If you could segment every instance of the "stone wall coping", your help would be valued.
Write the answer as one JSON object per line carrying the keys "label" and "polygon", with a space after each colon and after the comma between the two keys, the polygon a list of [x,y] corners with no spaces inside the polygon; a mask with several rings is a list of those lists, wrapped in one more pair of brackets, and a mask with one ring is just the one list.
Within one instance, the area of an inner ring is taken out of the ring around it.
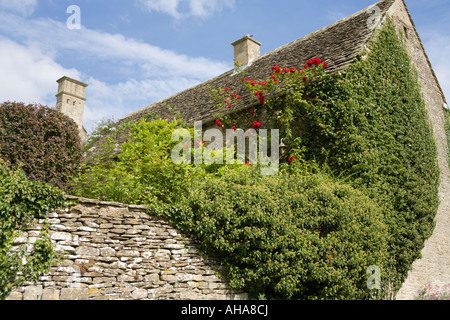
{"label": "stone wall coping", "polygon": [[118,202],[107,201],[103,201],[96,199],[91,199],[77,196],[69,195],[65,195],[65,198],[69,200],[74,200],[80,203],[87,204],[103,205],[108,206],[119,207],[124,208],[129,207],[127,208],[142,210],[144,211],[148,209],[147,206],[142,205],[130,204],[126,204]]}

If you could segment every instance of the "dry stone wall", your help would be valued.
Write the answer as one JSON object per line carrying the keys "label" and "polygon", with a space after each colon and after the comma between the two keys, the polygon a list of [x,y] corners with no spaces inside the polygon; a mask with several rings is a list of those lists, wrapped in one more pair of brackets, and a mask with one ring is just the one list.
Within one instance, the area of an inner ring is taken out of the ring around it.
{"label": "dry stone wall", "polygon": [[[40,277],[40,281],[36,283],[28,283],[12,292],[7,299],[14,300],[62,300],[159,299],[247,299],[247,294],[229,291],[217,261],[199,253],[196,240],[179,232],[172,224],[162,218],[149,215],[145,207],[80,198],[68,197],[79,202],[70,209],[55,211],[49,214],[49,232],[56,249],[64,254],[59,263],[51,268],[48,273]],[[38,237],[43,225],[41,221],[15,241],[17,245],[34,241]]]}

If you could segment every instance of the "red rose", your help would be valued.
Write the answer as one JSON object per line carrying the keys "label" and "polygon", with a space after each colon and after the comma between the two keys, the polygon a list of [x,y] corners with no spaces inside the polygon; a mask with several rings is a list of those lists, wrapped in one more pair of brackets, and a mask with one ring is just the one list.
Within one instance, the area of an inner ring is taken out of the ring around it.
{"label": "red rose", "polygon": [[280,67],[276,66],[274,66],[270,69],[275,70],[276,73],[280,73],[281,71]]}
{"label": "red rose", "polygon": [[303,82],[306,82],[307,78],[305,77],[302,78]]}
{"label": "red rose", "polygon": [[261,95],[259,99],[259,100],[262,105],[265,101],[265,100],[264,96]]}
{"label": "red rose", "polygon": [[321,59],[320,59],[316,57],[314,57],[312,62],[314,63],[312,64],[319,65],[321,63]]}
{"label": "red rose", "polygon": [[256,129],[260,128],[261,127],[261,123],[256,121],[254,121],[253,124],[253,128]]}
{"label": "red rose", "polygon": [[323,62],[322,64],[323,68],[327,68],[328,66],[326,62]]}
{"label": "red rose", "polygon": [[226,87],[225,86],[224,91],[228,91],[229,89],[230,88]]}
{"label": "red rose", "polygon": [[307,69],[308,67],[309,66],[305,64],[304,66],[303,64],[303,68]]}
{"label": "red rose", "polygon": [[295,156],[290,157],[288,159],[289,163],[291,163],[295,158]]}
{"label": "red rose", "polygon": [[230,104],[229,103],[228,108],[232,108],[232,104]]}
{"label": "red rose", "polygon": [[310,60],[309,61],[308,59],[307,64],[310,68],[313,64],[314,63]]}
{"label": "red rose", "polygon": [[226,99],[224,99],[224,103],[228,103],[228,100]]}
{"label": "red rose", "polygon": [[231,127],[233,128],[231,129],[236,130],[236,127],[234,126]]}
{"label": "red rose", "polygon": [[295,68],[291,68],[290,71],[290,73],[295,73],[297,70]]}
{"label": "red rose", "polygon": [[253,115],[254,115],[254,110],[250,110],[250,114]]}

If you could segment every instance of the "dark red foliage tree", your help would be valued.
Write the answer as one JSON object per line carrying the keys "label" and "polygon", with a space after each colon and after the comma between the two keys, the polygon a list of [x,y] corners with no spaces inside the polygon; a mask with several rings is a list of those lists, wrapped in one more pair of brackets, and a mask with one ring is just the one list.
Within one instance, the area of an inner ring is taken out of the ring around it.
{"label": "dark red foliage tree", "polygon": [[30,180],[45,181],[61,189],[66,190],[72,177],[76,174],[82,157],[82,148],[77,125],[71,118],[47,106],[32,104],[25,105],[24,103],[8,101],[0,104],[0,157],[7,161],[13,167],[22,164],[22,168]]}

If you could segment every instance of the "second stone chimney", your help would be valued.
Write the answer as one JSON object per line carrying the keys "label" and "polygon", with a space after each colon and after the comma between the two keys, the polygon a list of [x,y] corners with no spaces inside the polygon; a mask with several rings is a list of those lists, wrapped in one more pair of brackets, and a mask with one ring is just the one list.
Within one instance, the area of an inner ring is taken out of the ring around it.
{"label": "second stone chimney", "polygon": [[254,60],[260,56],[260,49],[261,43],[253,39],[253,35],[247,35],[231,44],[234,46],[234,61],[239,63],[239,65],[244,66],[250,65]]}
{"label": "second stone chimney", "polygon": [[87,139],[87,133],[83,125],[83,117],[85,101],[85,90],[88,85],[77,80],[65,76],[57,80],[58,86],[58,91],[56,95],[57,99],[56,110],[68,116],[73,119],[78,126],[81,140],[83,141]]}

